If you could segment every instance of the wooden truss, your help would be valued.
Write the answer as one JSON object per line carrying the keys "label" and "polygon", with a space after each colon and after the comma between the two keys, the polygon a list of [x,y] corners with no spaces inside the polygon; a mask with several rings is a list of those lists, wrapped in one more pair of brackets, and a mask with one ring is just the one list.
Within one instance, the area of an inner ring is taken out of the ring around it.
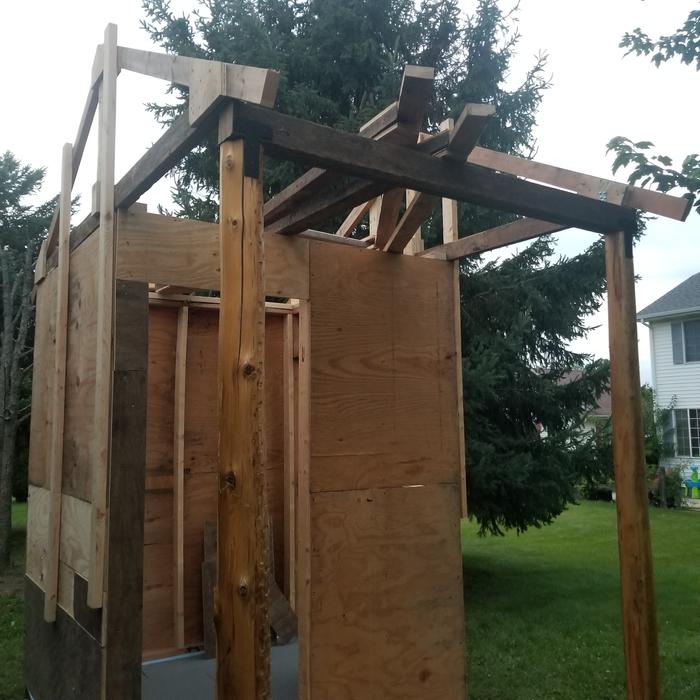
{"label": "wooden truss", "polygon": [[[273,109],[279,74],[269,70],[118,47],[116,27],[109,24],[95,58],[90,89],[75,142],[64,149],[61,197],[37,264],[36,283],[57,266],[61,281],[57,296],[52,435],[49,455],[51,540],[44,586],[45,620],[56,620],[62,497],[61,480],[69,254],[96,235],[95,375],[86,603],[93,611],[101,608],[107,590],[110,602],[102,616],[103,629],[110,629],[106,672],[107,697],[132,697],[140,662],[140,626],[134,631],[124,616],[133,615],[141,594],[139,568],[129,567],[135,582],[117,580],[133,553],[125,540],[144,534],[127,519],[143,520],[143,498],[126,515],[108,504],[129,498],[130,481],[119,472],[120,450],[129,449],[129,397],[142,366],[131,365],[123,339],[129,283],[157,282],[162,298],[188,290],[207,289],[220,291],[219,368],[218,661],[218,698],[268,698],[268,571],[261,424],[265,296],[309,299],[307,242],[376,249],[378,255],[414,254],[430,265],[451,263],[458,296],[458,259],[572,227],[606,235],[615,458],[628,698],[659,698],[658,653],[645,485],[636,338],[632,241],[638,209],[682,221],[688,214],[690,201],[528,160],[477,146],[480,134],[494,111],[490,105],[466,105],[456,122],[447,121],[438,134],[420,134],[424,112],[432,91],[433,69],[407,65],[398,99],[353,135],[284,114]],[[114,181],[116,80],[127,69],[189,87],[189,108],[118,182]],[[220,147],[220,224],[157,216],[132,205],[191,150],[216,128]],[[99,106],[98,178],[92,214],[69,232],[70,194],[92,122]],[[520,217],[511,224],[460,238],[456,204],[460,201],[509,212]],[[311,168],[281,192],[263,203],[262,153],[300,161]],[[442,207],[444,243],[423,251],[419,228],[439,202]],[[182,404],[176,404],[175,460],[182,462]],[[313,230],[341,213],[347,217],[334,234]],[[366,215],[370,222],[370,237],[362,242],[350,236]],[[177,587],[176,634],[183,643],[182,590]],[[459,296],[454,300],[455,354],[460,358]],[[304,448],[304,433],[285,437],[290,454]],[[186,330],[177,333],[178,359],[186,356]],[[182,531],[175,533],[177,567],[182,567]],[[301,608],[308,593],[297,578],[295,596]],[[462,419],[461,371],[457,362],[456,386]],[[460,449],[463,500],[465,495],[463,428]],[[182,482],[175,483],[176,509],[182,509]],[[293,325],[285,326],[285,347],[291,348]],[[177,328],[188,327],[185,305]],[[309,316],[300,312],[301,336]],[[181,387],[182,367],[178,365],[176,387]]]}

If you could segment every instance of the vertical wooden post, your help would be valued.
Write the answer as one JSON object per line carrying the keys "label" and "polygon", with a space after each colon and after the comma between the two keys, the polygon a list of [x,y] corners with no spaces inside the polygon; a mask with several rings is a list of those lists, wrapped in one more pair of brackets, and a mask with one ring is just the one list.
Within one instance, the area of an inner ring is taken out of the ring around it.
{"label": "vertical wooden post", "polygon": [[183,649],[185,645],[184,604],[184,470],[185,393],[188,322],[188,306],[184,304],[179,308],[178,317],[175,362],[173,458],[174,510],[174,530],[173,535],[175,568],[174,573],[174,618],[175,640],[178,649]]}
{"label": "vertical wooden post", "polygon": [[297,500],[296,508],[297,522],[296,608],[298,623],[299,658],[298,693],[299,700],[310,700],[311,685],[310,644],[311,590],[310,457],[311,357],[311,306],[309,301],[301,300],[299,308],[298,400]]}
{"label": "vertical wooden post", "polygon": [[285,592],[293,610],[295,606],[295,595],[296,583],[295,579],[296,559],[296,477],[295,440],[296,424],[295,409],[294,350],[294,313],[287,313],[284,318],[283,347],[284,438],[284,559]]}
{"label": "vertical wooden post", "polygon": [[[468,517],[466,466],[466,448],[464,418],[461,329],[461,300],[460,289],[459,258],[453,262],[454,318],[456,373],[455,378],[457,390],[459,435],[459,439],[461,511],[461,518]],[[458,203],[454,200],[442,198],[442,207],[443,244],[458,240]],[[455,123],[451,118],[441,124],[441,129],[452,128]]]}
{"label": "vertical wooden post", "polygon": [[264,479],[263,410],[264,335],[265,327],[261,162],[259,146],[238,140],[223,142],[220,147],[220,237],[221,293],[219,332],[219,433],[218,566],[215,620],[217,631],[217,697],[221,700],[264,700],[270,696],[269,673],[270,632],[267,598],[269,585],[268,516]]}
{"label": "vertical wooden post", "polygon": [[91,527],[87,603],[92,608],[101,608],[105,576],[107,504],[107,489],[109,468],[111,404],[113,357],[113,327],[115,284],[114,277],[114,182],[117,62],[117,26],[109,23],[105,31],[103,50],[104,67],[99,106],[98,162],[99,202],[99,245],[96,266],[97,285],[96,300],[97,309],[95,398],[92,455],[91,486],[92,520]]}
{"label": "vertical wooden post", "polygon": [[59,223],[56,310],[54,361],[54,380],[51,413],[51,439],[49,455],[49,488],[50,492],[49,513],[49,541],[44,596],[44,619],[48,622],[55,622],[58,590],[62,493],[63,440],[65,410],[65,385],[68,320],[69,268],[70,258],[69,250],[72,177],[72,145],[67,142],[62,149],[61,189],[59,205]]}
{"label": "vertical wooden post", "polygon": [[645,468],[645,456],[642,429],[640,383],[636,323],[632,232],[615,232],[606,236],[606,270],[607,274],[613,441],[617,503],[618,537],[620,563],[625,662],[628,700],[658,700],[660,696],[660,678],[654,588]]}

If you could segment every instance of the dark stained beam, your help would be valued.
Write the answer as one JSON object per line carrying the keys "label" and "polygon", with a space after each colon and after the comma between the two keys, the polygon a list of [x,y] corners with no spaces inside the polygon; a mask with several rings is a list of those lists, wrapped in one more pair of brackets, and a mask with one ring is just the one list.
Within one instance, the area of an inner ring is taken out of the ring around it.
{"label": "dark stained beam", "polygon": [[[228,112],[230,119],[228,126],[232,134],[254,136],[264,145],[267,152],[395,187],[399,186],[444,197],[602,233],[619,230],[632,224],[635,218],[634,210],[530,182],[480,167],[446,158],[438,159],[409,148],[371,140],[237,101]],[[306,205],[303,215],[298,210],[286,217],[287,227],[277,232],[296,233],[317,223],[330,208],[328,201],[318,202],[319,218],[309,222],[311,211]],[[294,219],[304,216],[304,225]],[[374,191],[366,199],[381,192]],[[354,200],[350,207],[360,203]]]}

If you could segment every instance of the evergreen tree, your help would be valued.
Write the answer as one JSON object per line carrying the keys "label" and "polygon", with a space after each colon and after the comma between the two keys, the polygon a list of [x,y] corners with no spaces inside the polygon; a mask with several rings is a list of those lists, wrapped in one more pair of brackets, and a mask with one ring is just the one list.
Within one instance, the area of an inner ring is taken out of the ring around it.
{"label": "evergreen tree", "polygon": [[[504,13],[496,0],[478,0],[473,16],[464,16],[456,0],[425,0],[417,7],[412,0],[198,0],[192,15],[174,16],[166,0],[144,0],[145,28],[168,52],[279,69],[281,73],[277,107],[280,111],[341,129],[354,130],[396,98],[404,65],[409,63],[436,67],[436,94],[426,114],[424,129],[434,132],[446,117],[458,115],[466,102],[492,102],[498,112],[482,136],[482,145],[528,157],[535,147],[532,135],[537,111],[548,83],[544,75],[546,56],[539,56],[515,90],[503,86],[519,39],[513,13]],[[550,522],[575,496],[575,486],[584,467],[577,430],[607,379],[607,365],[566,349],[569,341],[585,334],[584,317],[599,307],[604,286],[604,266],[601,244],[572,259],[555,259],[552,240],[543,239],[499,265],[472,259],[462,263],[462,307],[465,404],[470,506],[483,531],[497,532]],[[175,171],[175,213],[215,220],[217,209],[217,150],[212,140],[186,158]],[[463,236],[514,219],[510,216],[475,206],[460,205],[460,231]],[[265,186],[268,197],[286,186],[302,171],[295,166],[266,159]],[[151,106],[157,118],[166,122],[182,111],[186,94],[178,89],[182,99],[176,107]],[[439,241],[442,220],[436,214],[423,228],[428,244]],[[585,368],[579,380],[562,384],[564,373],[575,366]],[[535,417],[545,422],[548,437],[542,440],[533,426]]]}
{"label": "evergreen tree", "polygon": [[0,571],[9,562],[10,552],[11,510],[13,477],[18,470],[17,459],[18,433],[29,417],[33,310],[31,295],[34,261],[41,236],[45,233],[52,212],[53,202],[37,206],[26,203],[26,199],[39,191],[45,171],[23,165],[8,151],[0,156],[0,411],[3,421],[0,431]]}

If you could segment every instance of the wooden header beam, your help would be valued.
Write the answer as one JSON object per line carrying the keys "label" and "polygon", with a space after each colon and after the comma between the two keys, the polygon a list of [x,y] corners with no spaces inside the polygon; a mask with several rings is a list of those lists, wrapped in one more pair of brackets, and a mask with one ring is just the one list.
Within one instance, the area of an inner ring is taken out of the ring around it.
{"label": "wooden header beam", "polygon": [[[405,147],[374,141],[241,102],[230,105],[224,122],[231,135],[238,134],[256,136],[269,152],[305,161],[360,177],[498,209],[549,220],[568,226],[574,226],[597,232],[609,232],[628,226],[635,221],[635,211],[515,178],[469,164],[446,159],[437,159]],[[302,226],[287,226],[285,233],[295,233],[310,226],[306,223]]]}
{"label": "wooden header beam", "polygon": [[118,62],[119,68],[147,75],[181,85],[189,87],[189,123],[195,125],[210,113],[222,98],[233,98],[269,107],[274,106],[279,82],[279,73],[273,70],[196,58],[138,50],[125,47],[118,47]]}

